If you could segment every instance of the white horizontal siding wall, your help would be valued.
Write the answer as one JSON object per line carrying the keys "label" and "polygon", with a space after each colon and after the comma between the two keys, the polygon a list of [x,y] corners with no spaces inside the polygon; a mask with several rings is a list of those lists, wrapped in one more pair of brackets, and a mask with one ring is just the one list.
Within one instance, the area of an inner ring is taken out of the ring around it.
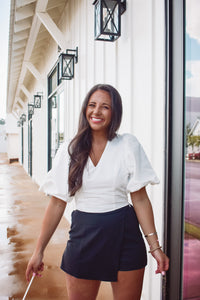
{"label": "white horizontal siding wall", "polygon": [[[65,97],[65,139],[73,137],[76,132],[81,104],[88,90],[96,83],[109,83],[116,87],[122,96],[124,113],[120,133],[129,132],[135,134],[142,144],[149,158],[161,181],[160,186],[149,187],[148,191],[153,205],[158,233],[162,238],[163,222],[164,154],[164,118],[165,96],[165,63],[164,12],[164,0],[127,0],[127,10],[122,16],[122,30],[121,37],[114,43],[94,41],[94,8],[92,4],[93,0],[69,0],[62,15],[59,26],[66,38],[70,50],[78,46],[79,55],[78,62],[75,66],[75,79],[68,81],[63,81]],[[43,83],[36,81],[31,90],[32,94],[43,91],[42,109],[35,110],[33,118],[33,179],[40,184],[47,170],[47,75],[55,63],[58,57],[57,44],[51,40],[43,61],[39,67],[44,79]],[[153,259],[149,256],[149,264],[146,272],[142,300],[156,300],[161,299],[161,281],[159,275],[154,275],[156,267]],[[26,121],[24,133],[24,167],[28,169],[27,145],[28,141],[27,123]],[[71,206],[69,206],[67,213],[69,218]]]}

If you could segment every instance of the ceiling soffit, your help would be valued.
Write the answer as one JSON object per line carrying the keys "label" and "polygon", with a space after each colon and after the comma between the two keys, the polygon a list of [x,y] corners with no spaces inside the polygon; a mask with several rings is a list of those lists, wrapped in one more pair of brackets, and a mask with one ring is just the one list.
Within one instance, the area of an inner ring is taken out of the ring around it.
{"label": "ceiling soffit", "polygon": [[9,49],[8,60],[8,70],[7,93],[7,114],[23,108],[22,103],[28,102],[28,92],[24,93],[26,88],[27,92],[30,85],[29,81],[32,81],[36,79],[41,80],[40,74],[36,68],[39,65],[48,45],[50,39],[54,39],[61,48],[66,48],[66,43],[65,38],[60,30],[58,24],[66,4],[68,0],[11,0],[10,17]]}

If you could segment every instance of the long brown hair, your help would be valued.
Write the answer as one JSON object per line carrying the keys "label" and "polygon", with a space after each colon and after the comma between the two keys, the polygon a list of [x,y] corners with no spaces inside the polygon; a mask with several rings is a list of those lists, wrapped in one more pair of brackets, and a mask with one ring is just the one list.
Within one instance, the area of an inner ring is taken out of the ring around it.
{"label": "long brown hair", "polygon": [[68,150],[70,157],[68,184],[69,192],[70,196],[74,196],[77,191],[81,188],[82,184],[82,179],[84,168],[87,162],[89,154],[91,150],[92,144],[92,140],[91,129],[88,122],[86,118],[86,109],[90,98],[93,93],[98,90],[102,90],[107,91],[110,95],[111,99],[111,103],[112,115],[111,122],[108,129],[108,140],[112,140],[116,136],[116,132],[120,126],[122,115],[122,104],[121,97],[119,93],[115,88],[110,85],[104,84],[97,84],[88,92],[82,105],[82,108],[80,113],[78,131],[74,138],[72,140],[69,145]]}

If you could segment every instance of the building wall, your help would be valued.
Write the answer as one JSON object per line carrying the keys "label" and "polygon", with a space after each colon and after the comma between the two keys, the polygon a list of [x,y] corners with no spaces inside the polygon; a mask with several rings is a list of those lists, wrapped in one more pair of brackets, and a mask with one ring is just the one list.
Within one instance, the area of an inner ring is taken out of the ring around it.
{"label": "building wall", "polygon": [[20,129],[21,128],[17,127],[17,122],[15,118],[12,114],[7,114],[6,119],[6,126],[7,144],[7,149],[8,159],[19,159],[20,157]]}
{"label": "building wall", "polygon": [[[122,28],[121,37],[114,43],[94,41],[94,8],[91,1],[85,0],[71,0],[67,3],[59,24],[60,29],[64,34],[68,43],[68,48],[72,49],[78,46],[79,53],[78,62],[75,66],[75,79],[68,81],[63,81],[65,97],[65,139],[72,138],[76,131],[81,104],[88,89],[97,83],[108,83],[114,85],[119,91],[122,97],[124,110],[122,124],[119,133],[128,132],[135,134],[142,144],[160,179],[161,185],[147,188],[153,205],[158,233],[162,242],[163,223],[164,157],[164,125],[165,103],[165,59],[164,0],[127,0],[127,10],[122,16]],[[33,118],[33,178],[39,185],[47,172],[47,76],[59,56],[57,44],[51,39],[48,48],[39,68],[43,78],[42,82],[36,81],[31,88],[31,94],[43,91],[42,109],[36,109]],[[155,276],[155,262],[149,256],[149,264],[146,271],[142,300],[156,300],[161,299],[161,280],[159,276]],[[27,131],[27,121],[24,125],[24,167],[28,171],[27,144]],[[66,211],[68,216],[71,209],[70,204]]]}
{"label": "building wall", "polygon": [[7,134],[7,153],[9,161],[15,160],[19,160],[20,146],[19,134],[12,133],[8,133],[10,134]]}
{"label": "building wall", "polygon": [[6,130],[6,126],[5,124],[3,125],[0,124],[0,153],[6,153],[7,151],[7,143]]}

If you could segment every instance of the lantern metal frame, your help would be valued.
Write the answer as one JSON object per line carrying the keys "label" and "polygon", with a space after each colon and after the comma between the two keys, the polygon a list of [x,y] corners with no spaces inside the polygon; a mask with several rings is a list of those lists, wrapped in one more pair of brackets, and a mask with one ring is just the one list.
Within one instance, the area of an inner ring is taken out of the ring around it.
{"label": "lantern metal frame", "polygon": [[[126,10],[126,0],[96,0],[93,2],[94,8],[94,14],[95,22],[94,26],[95,40],[106,41],[112,42],[118,39],[121,35],[121,16]],[[113,3],[113,7],[109,7],[109,3]],[[105,15],[104,9],[106,9],[107,14]],[[117,11],[117,19],[115,15],[115,14]]]}
{"label": "lantern metal frame", "polygon": [[36,92],[38,93],[34,95],[34,108],[41,108],[41,102],[43,98],[43,93],[41,92]]}
{"label": "lantern metal frame", "polygon": [[31,120],[34,113],[34,104],[30,103],[28,103],[28,120]]}
{"label": "lantern metal frame", "polygon": [[26,123],[26,114],[22,114],[20,118],[24,124],[25,121]]}
{"label": "lantern metal frame", "polygon": [[26,122],[26,115],[24,114],[23,113],[20,117],[21,124],[23,127],[24,122]]}
{"label": "lantern metal frame", "polygon": [[26,122],[26,114],[22,114],[20,117],[20,118],[17,122],[17,127],[23,127],[24,122]]}
{"label": "lantern metal frame", "polygon": [[78,61],[78,47],[76,47],[76,49],[68,49],[67,48],[66,53],[62,53],[59,55],[58,62],[58,79],[59,81],[64,80],[72,80],[70,79],[74,78],[74,63],[75,65]]}

